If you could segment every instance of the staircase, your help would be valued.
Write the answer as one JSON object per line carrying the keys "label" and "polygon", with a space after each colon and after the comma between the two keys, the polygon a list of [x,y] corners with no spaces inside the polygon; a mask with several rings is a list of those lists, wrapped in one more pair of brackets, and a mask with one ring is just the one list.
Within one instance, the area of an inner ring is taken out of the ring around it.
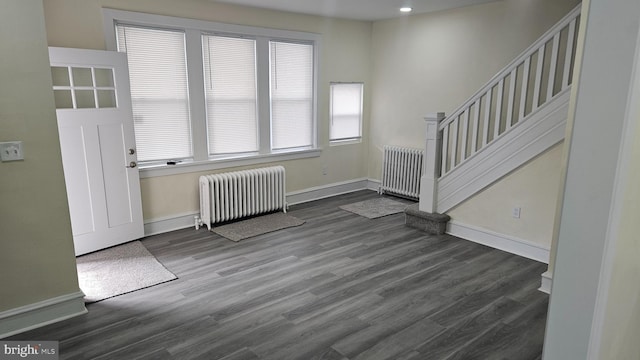
{"label": "staircase", "polygon": [[421,183],[419,211],[433,214],[443,214],[564,139],[580,12],[580,5],[568,14],[496,75],[449,116],[439,113],[427,116],[427,130],[425,170]]}

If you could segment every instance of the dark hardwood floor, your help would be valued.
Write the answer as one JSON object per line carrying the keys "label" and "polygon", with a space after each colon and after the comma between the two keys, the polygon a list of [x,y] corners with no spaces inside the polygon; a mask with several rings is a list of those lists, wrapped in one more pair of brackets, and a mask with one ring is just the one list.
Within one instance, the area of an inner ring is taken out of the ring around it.
{"label": "dark hardwood floor", "polygon": [[372,220],[341,210],[337,206],[379,196],[369,190],[290,207],[289,214],[307,221],[304,225],[260,236],[235,243],[205,230],[186,229],[143,239],[143,244],[180,279],[89,305],[89,314],[15,336],[10,340],[59,340],[61,359],[213,359],[236,360],[261,359],[368,359],[540,359],[546,318],[548,296],[536,290],[546,265],[447,235],[433,236],[404,226],[404,213]]}

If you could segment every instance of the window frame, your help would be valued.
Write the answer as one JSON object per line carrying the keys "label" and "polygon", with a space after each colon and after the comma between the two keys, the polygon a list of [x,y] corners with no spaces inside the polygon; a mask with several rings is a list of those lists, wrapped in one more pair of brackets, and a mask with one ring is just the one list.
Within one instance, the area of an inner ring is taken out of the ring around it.
{"label": "window frame", "polygon": [[[140,163],[140,174],[142,178],[157,176],[218,169],[287,160],[320,156],[321,150],[318,145],[318,72],[321,47],[321,38],[319,34],[232,24],[110,9],[103,9],[103,19],[106,48],[111,51],[117,51],[115,25],[119,24],[160,29],[184,31],[186,41],[187,77],[189,93],[189,103],[193,152],[193,159],[183,160],[174,165],[158,162]],[[244,37],[256,39],[256,62],[258,101],[258,133],[259,149],[258,153],[229,154],[210,156],[208,151],[206,103],[204,87],[204,65],[202,43],[202,35],[214,35]],[[312,136],[313,142],[311,147],[277,150],[271,150],[271,124],[269,80],[270,69],[269,58],[269,41],[282,41],[308,43],[313,45],[313,101]]]}
{"label": "window frame", "polygon": [[[273,149],[273,106],[274,102],[272,97],[274,89],[271,85],[274,78],[272,71],[274,69],[271,67],[272,47],[273,43],[289,44],[296,45],[309,45],[308,42],[295,41],[278,39],[272,39],[268,41],[269,51],[269,67],[270,65],[269,74],[270,78],[269,85],[269,109],[271,112],[271,123],[270,121],[271,130],[270,134],[271,138],[272,151],[286,152],[297,147],[284,147]],[[316,100],[315,102],[316,91],[315,74],[312,74],[314,83],[312,85],[311,103],[312,111],[312,122],[311,127],[312,147],[316,146],[317,140],[317,135],[315,119],[317,110],[316,109]],[[316,61],[312,58],[313,62],[312,66],[315,68]],[[282,101],[284,99],[278,99],[278,101]],[[307,145],[302,147],[308,147]],[[286,100],[291,100],[290,98]]]}
{"label": "window frame", "polygon": [[[254,72],[254,78],[255,112],[254,112],[256,128],[255,137],[257,150],[252,150],[241,152],[224,152],[216,153],[212,152],[211,143],[208,142],[208,153],[209,159],[213,159],[221,157],[237,156],[240,154],[255,154],[260,152],[260,133],[259,102],[257,59],[257,40],[253,37],[243,36],[239,36],[232,34],[224,34],[217,32],[219,33],[201,33],[201,40],[203,52],[203,67],[204,75],[207,73],[206,68],[212,65],[205,63],[204,48],[205,37],[217,37],[231,39],[245,39],[253,42],[254,60],[253,68]],[[206,107],[205,112],[207,124],[207,132],[210,131],[209,125],[209,112],[208,114],[209,104],[207,98],[207,83],[204,84],[205,104]],[[206,138],[210,139],[210,133]],[[205,82],[208,80],[205,75]]]}
{"label": "window frame", "polygon": [[[364,82],[330,82],[329,87],[329,141],[330,145],[338,145],[360,143],[362,142],[363,135],[364,115],[364,102],[365,98],[364,89]],[[331,138],[332,127],[334,123],[333,115],[333,87],[341,85],[360,85],[360,98],[359,129],[359,135],[356,137],[343,138],[335,139]]]}
{"label": "window frame", "polygon": [[[186,36],[184,31],[173,29],[161,29],[157,27],[145,27],[127,24],[123,26],[125,28],[121,39],[116,25],[114,25],[116,39],[116,44],[120,44],[120,40],[124,40],[125,53],[129,56],[129,52],[134,50],[129,48],[126,38],[126,34],[133,29],[136,31],[159,31],[170,34],[179,36],[182,40],[182,47],[172,54],[184,59],[184,68],[180,67],[180,70],[184,69],[184,73],[180,72],[184,77],[180,76],[179,82],[184,81],[184,87],[179,87],[185,91],[179,99],[171,97],[167,98],[148,97],[138,98],[134,96],[134,91],[137,87],[130,83],[131,93],[131,100],[134,117],[134,131],[139,127],[135,120],[136,112],[136,106],[138,106],[146,100],[153,103],[158,104],[175,100],[179,101],[178,109],[186,110],[186,118],[178,117],[173,118],[170,120],[181,119],[178,123],[185,126],[180,126],[184,138],[189,144],[180,144],[182,148],[188,152],[179,157],[175,153],[170,156],[156,157],[151,160],[145,160],[141,159],[143,150],[139,144],[137,144],[138,164],[153,163],[165,163],[168,161],[182,161],[193,158],[193,154],[192,133],[193,133],[191,121],[189,89],[186,54],[184,52],[186,45]],[[155,144],[151,144],[151,148],[163,147],[161,143],[156,142]],[[166,139],[173,137],[174,133],[165,131]],[[129,66],[129,77],[131,80],[132,70]],[[162,50],[156,53],[164,53]],[[143,104],[142,108],[147,108]],[[150,115],[144,113],[140,115]]]}

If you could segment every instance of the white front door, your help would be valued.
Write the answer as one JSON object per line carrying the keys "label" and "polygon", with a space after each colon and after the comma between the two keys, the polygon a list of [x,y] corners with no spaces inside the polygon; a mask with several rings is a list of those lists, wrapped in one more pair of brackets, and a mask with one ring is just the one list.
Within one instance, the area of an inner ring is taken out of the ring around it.
{"label": "white front door", "polygon": [[63,165],[76,255],[80,255],[144,237],[139,177],[132,115],[127,60],[125,54],[116,52],[50,47],[49,52]]}

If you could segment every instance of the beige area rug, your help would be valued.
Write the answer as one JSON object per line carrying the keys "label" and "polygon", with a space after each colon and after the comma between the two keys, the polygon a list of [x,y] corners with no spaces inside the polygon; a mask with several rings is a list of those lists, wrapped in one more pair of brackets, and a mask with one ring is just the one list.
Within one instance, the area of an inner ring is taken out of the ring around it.
{"label": "beige area rug", "polygon": [[215,227],[211,230],[215,233],[235,242],[248,238],[267,233],[283,229],[303,225],[305,221],[281,212],[260,216]]}
{"label": "beige area rug", "polygon": [[138,290],[176,279],[176,275],[170,272],[144,247],[139,240],[128,243],[82,256],[76,258],[80,288],[85,294],[85,302],[91,303]]}
{"label": "beige area rug", "polygon": [[403,212],[408,205],[391,199],[381,197],[341,206],[339,207],[342,209],[359,215],[367,218],[372,219]]}

